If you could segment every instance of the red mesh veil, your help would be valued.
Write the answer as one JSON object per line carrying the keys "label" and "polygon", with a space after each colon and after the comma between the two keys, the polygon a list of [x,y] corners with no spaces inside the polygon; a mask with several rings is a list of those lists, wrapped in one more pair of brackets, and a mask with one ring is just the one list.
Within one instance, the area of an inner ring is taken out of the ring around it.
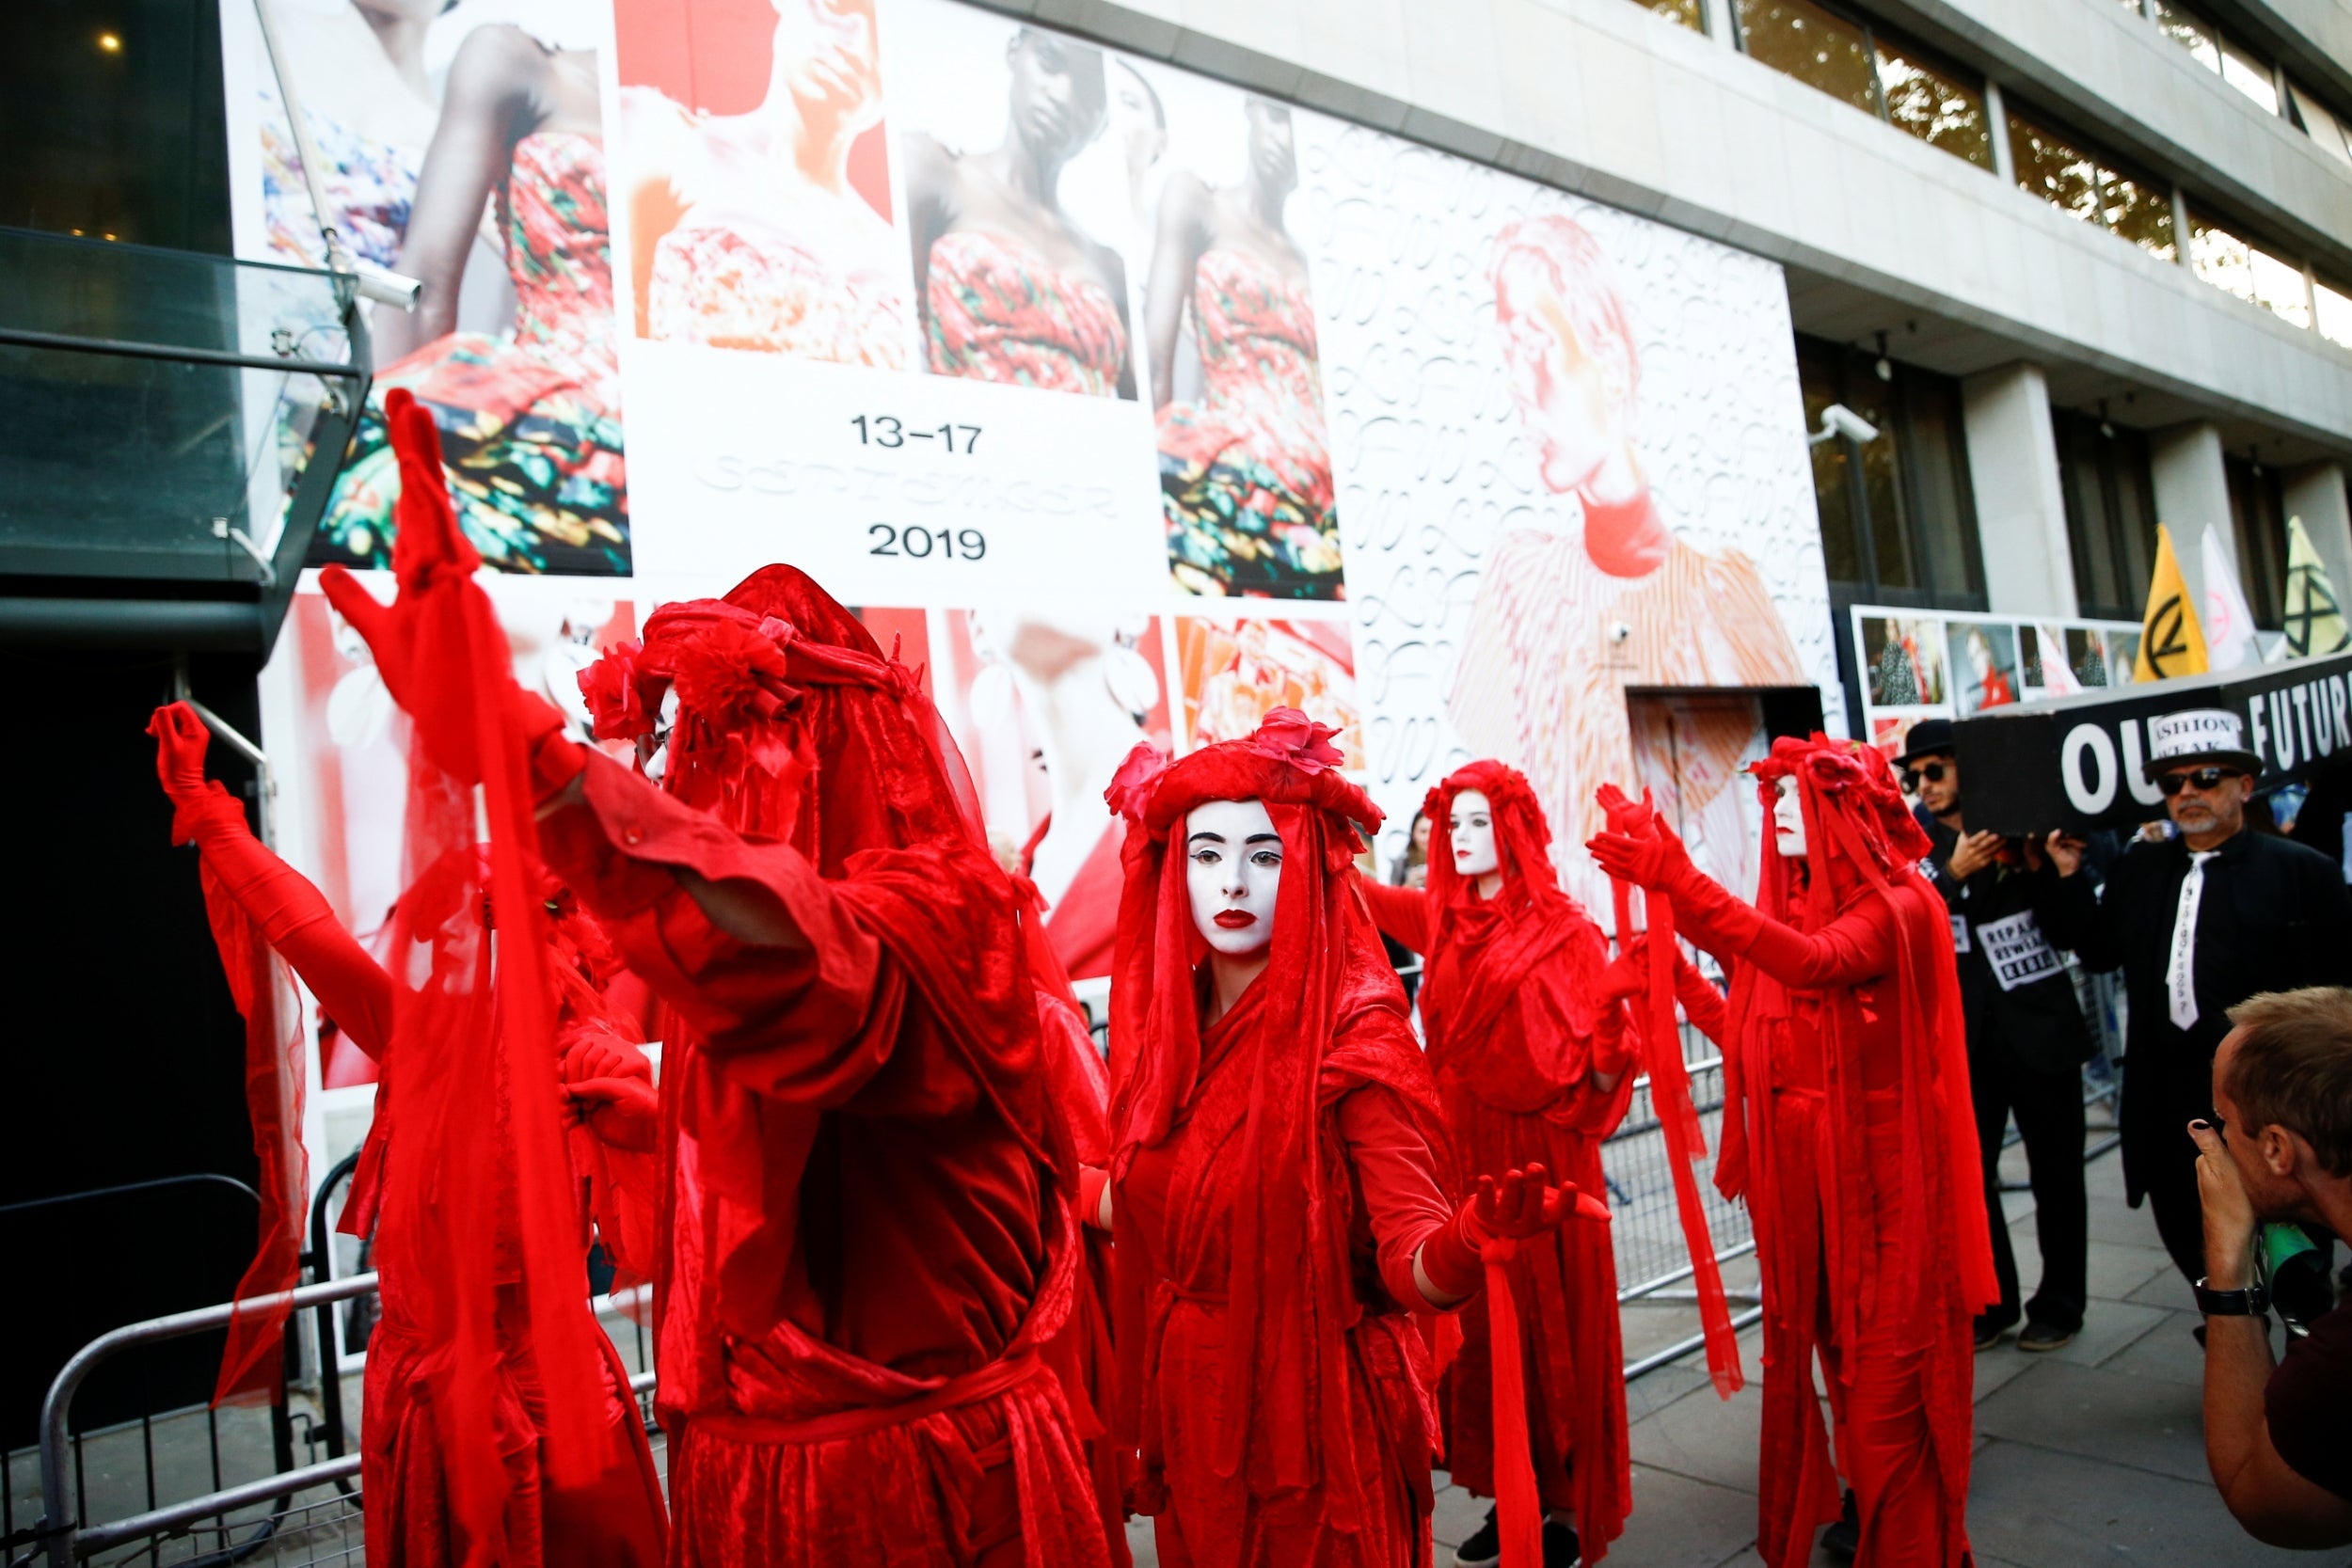
{"label": "red mesh veil", "polygon": [[[1327,1518],[1346,1529],[1360,1516],[1370,1478],[1357,1474],[1344,1334],[1359,1315],[1349,1275],[1346,1195],[1323,1156],[1321,1123],[1334,1074],[1393,1085],[1434,1137],[1441,1137],[1434,1087],[1406,1032],[1401,1060],[1344,1060],[1336,1040],[1344,1011],[1369,1004],[1403,1010],[1403,996],[1351,880],[1359,831],[1375,832],[1382,814],[1337,770],[1327,730],[1293,709],[1274,709],[1253,738],[1210,745],[1170,765],[1148,745],[1135,749],[1106,796],[1128,820],[1113,991],[1113,1177],[1122,1178],[1138,1150],[1164,1141],[1198,1089],[1202,1054],[1193,965],[1204,952],[1190,912],[1183,821],[1196,805],[1218,800],[1263,800],[1285,847],[1268,969],[1260,978],[1265,1011],[1254,1036],[1250,1112],[1234,1156],[1225,1408],[1214,1465],[1225,1477],[1244,1471],[1257,1495],[1320,1487]],[[1146,1307],[1141,1269],[1122,1269],[1114,1310],[1121,1376],[1117,1430],[1125,1447],[1138,1441]],[[1121,1255],[1147,1257],[1126,1208],[1113,1206]]]}
{"label": "red mesh veil", "polygon": [[376,1243],[386,1279],[437,1351],[426,1374],[442,1448],[452,1514],[469,1564],[500,1561],[512,1481],[500,1452],[493,1407],[501,1351],[501,1292],[522,1316],[508,1333],[532,1348],[546,1398],[545,1456],[552,1485],[585,1486],[600,1465],[596,1437],[604,1423],[602,1370],[584,1294],[577,1205],[557,1113],[556,1005],[521,719],[501,696],[512,684],[511,653],[486,597],[469,580],[451,594],[447,578],[469,579],[480,558],[456,530],[431,418],[398,391],[387,405],[402,475],[394,568],[403,593],[433,607],[414,674],[420,699],[468,720],[482,778],[478,795],[412,745],[405,852],[417,875],[395,909],[391,971],[400,991],[379,1103],[393,1106],[397,1148],[381,1139],[383,1201]]}
{"label": "red mesh veil", "polygon": [[[760,569],[722,598],[671,603],[647,618],[642,641],[617,644],[580,677],[599,737],[646,740],[655,736],[665,695],[677,695],[661,787],[749,837],[786,842],[805,856],[904,965],[1012,1131],[1067,1194],[1074,1188],[1066,1138],[1040,1076],[1039,1014],[1025,958],[1031,944],[1011,883],[989,854],[969,777],[915,672],[881,649],[862,624],[803,572],[786,564]],[[711,1077],[676,1110],[678,1134],[696,1141],[701,1179],[718,1201],[716,1290],[722,1322],[738,1335],[757,1336],[774,1325],[797,1224],[800,1179],[820,1112],[757,1101],[748,1091]]]}

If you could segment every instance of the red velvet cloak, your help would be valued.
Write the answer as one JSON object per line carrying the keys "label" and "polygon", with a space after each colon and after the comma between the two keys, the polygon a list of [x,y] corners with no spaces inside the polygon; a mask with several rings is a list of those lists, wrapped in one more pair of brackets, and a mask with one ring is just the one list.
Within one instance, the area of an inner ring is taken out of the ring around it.
{"label": "red velvet cloak", "polygon": [[[599,755],[586,755],[581,799],[542,824],[548,855],[669,1008],[663,1094],[667,1192],[656,1287],[662,1409],[673,1429],[674,1563],[750,1568],[860,1559],[955,1568],[968,1561],[1103,1564],[1108,1553],[1063,1388],[1040,1354],[1070,1314],[1077,1264],[1065,1128],[1050,1104],[1021,905],[974,828],[961,771],[913,673],[882,654],[857,622],[797,570],[771,566],[719,600],[666,606],[647,621],[644,646],[617,648],[581,678],[603,736],[648,736],[666,688],[679,694],[662,792]],[[682,872],[776,903],[811,945],[802,951],[751,946],[718,930],[679,886]],[[580,771],[582,757],[542,753],[542,783]]]}
{"label": "red velvet cloak", "polygon": [[[1433,789],[1424,807],[1435,843],[1427,893],[1359,882],[1380,929],[1427,958],[1420,998],[1430,1068],[1440,1090],[1452,1138],[1456,1191],[1535,1161],[1585,1193],[1604,1193],[1601,1143],[1623,1118],[1632,1091],[1625,1005],[1592,1000],[1609,954],[1600,928],[1557,886],[1540,807],[1521,776],[1497,762],[1473,762]],[[1518,1307],[1535,1478],[1546,1509],[1574,1509],[1585,1559],[1600,1560],[1630,1513],[1631,1485],[1613,1247],[1607,1227],[1573,1223],[1521,1245],[1508,1271]],[[1444,1384],[1447,1465],[1454,1481],[1477,1497],[1495,1497],[1496,1416],[1489,1368],[1491,1338],[1485,1312],[1463,1314],[1464,1345]],[[1473,879],[1459,875],[1442,840],[1456,796],[1473,788],[1487,796],[1504,882],[1492,899],[1479,899]],[[1596,1068],[1622,1074],[1608,1092],[1592,1082]]]}
{"label": "red velvet cloak", "polygon": [[[1350,883],[1356,823],[1377,826],[1377,808],[1325,764],[1337,758],[1300,715],[1277,709],[1255,739],[1208,747],[1159,772],[1157,754],[1139,747],[1110,790],[1111,804],[1130,818],[1113,1003],[1113,1178],[1120,1398],[1115,1432],[1141,1454],[1140,1511],[1159,1514],[1162,1560],[1211,1564],[1356,1563],[1398,1568],[1430,1560],[1428,1464],[1435,1433],[1422,1342],[1369,1252],[1407,1258],[1422,1237],[1372,1237],[1363,1181],[1343,1126],[1352,1094],[1392,1096],[1392,1127],[1424,1151],[1443,1148],[1440,1111],[1397,984]],[[1202,1030],[1182,824],[1188,810],[1208,800],[1263,800],[1285,847],[1269,965],[1230,1014]],[[1444,1222],[1443,1196],[1430,1194],[1427,1230]]]}

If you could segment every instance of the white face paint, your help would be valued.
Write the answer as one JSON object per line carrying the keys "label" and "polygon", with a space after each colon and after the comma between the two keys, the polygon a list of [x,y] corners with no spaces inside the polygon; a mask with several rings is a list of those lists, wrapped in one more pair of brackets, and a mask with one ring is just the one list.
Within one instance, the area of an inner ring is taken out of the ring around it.
{"label": "white face paint", "polygon": [[679,701],[676,688],[674,684],[665,689],[660,706],[654,734],[644,742],[647,749],[641,768],[646,779],[659,784],[665,778],[669,745],[679,709]]}
{"label": "white face paint", "polygon": [[1807,852],[1805,828],[1798,782],[1793,776],[1784,775],[1776,781],[1777,798],[1772,812],[1773,844],[1777,853],[1786,858],[1803,858]]}
{"label": "white face paint", "polygon": [[1185,821],[1188,891],[1195,926],[1213,951],[1231,957],[1244,957],[1264,951],[1272,938],[1283,848],[1263,801],[1208,800],[1189,813]]}
{"label": "white face paint", "polygon": [[1451,803],[1449,821],[1452,852],[1456,872],[1465,877],[1479,877],[1499,870],[1499,854],[1489,800],[1481,791],[1470,789],[1458,792]]}

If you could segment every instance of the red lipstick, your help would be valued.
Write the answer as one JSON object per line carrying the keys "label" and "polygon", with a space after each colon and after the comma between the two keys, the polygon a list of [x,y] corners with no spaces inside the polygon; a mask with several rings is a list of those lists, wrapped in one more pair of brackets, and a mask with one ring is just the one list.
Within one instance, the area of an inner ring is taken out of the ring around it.
{"label": "red lipstick", "polygon": [[1256,924],[1256,915],[1243,910],[1224,910],[1214,915],[1214,923],[1221,928],[1232,930],[1245,929]]}

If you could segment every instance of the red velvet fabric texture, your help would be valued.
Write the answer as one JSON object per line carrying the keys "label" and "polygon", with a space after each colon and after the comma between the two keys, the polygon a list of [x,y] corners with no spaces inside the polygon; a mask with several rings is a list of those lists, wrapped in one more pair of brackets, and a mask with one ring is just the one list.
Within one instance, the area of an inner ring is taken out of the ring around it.
{"label": "red velvet fabric texture", "polygon": [[[583,1278],[571,1296],[596,1346],[598,1402],[591,1479],[576,1485],[550,1484],[541,1460],[548,1407],[526,1318],[516,1306],[516,1246],[501,1243],[496,1326],[500,1350],[489,1398],[492,1442],[505,1481],[494,1560],[504,1568],[576,1563],[649,1568],[662,1560],[666,1508],[626,1370],[588,1313]],[[389,1063],[369,1140],[368,1191],[346,1204],[346,1217],[368,1215],[371,1229],[402,1078],[393,1043],[397,987],[337,920],[317,889],[250,835],[241,807],[215,785],[181,802],[174,833],[199,846],[208,890],[298,973],[320,1005],[372,1056]],[[452,1355],[424,1323],[408,1278],[418,1265],[395,1253],[377,1257],[383,1314],[370,1340],[361,1455],[370,1560],[420,1568],[443,1568],[464,1561],[480,1530],[456,1513],[431,1389],[450,1375]],[[650,1161],[602,1147],[575,1131],[570,1168],[623,1275],[644,1270],[650,1217]],[[592,1010],[593,973],[565,967],[602,943],[573,916],[557,923],[557,973],[564,975],[564,1038],[583,1030],[627,1037]],[[632,1188],[637,1208],[613,1187],[616,1170]],[[585,1246],[578,1222],[565,1234]]]}
{"label": "red velvet fabric texture", "polygon": [[[719,600],[667,606],[647,621],[643,647],[622,646],[581,678],[603,736],[644,736],[668,688],[680,699],[661,792],[600,756],[587,756],[582,799],[542,823],[548,854],[669,1008],[663,1092],[666,1210],[657,1287],[661,1403],[673,1431],[674,1562],[750,1567],[871,1557],[944,1568],[974,1560],[1101,1564],[1108,1553],[1061,1380],[1018,1375],[1068,1320],[1078,1276],[1067,1128],[1053,1105],[1022,901],[977,835],[966,781],[913,671],[883,656],[854,619],[797,570],[771,566]],[[749,946],[718,930],[679,886],[678,872],[749,890],[779,906],[810,944],[800,951]]]}
{"label": "red velvet fabric texture", "polygon": [[1767,1320],[1758,1551],[1773,1568],[1807,1561],[1814,1529],[1838,1512],[1837,1486],[1811,1379],[1816,1350],[1828,1372],[1841,1463],[1861,1508],[1864,1562],[1956,1568],[1965,1560],[1974,1314],[1995,1298],[1948,922],[1939,898],[1913,868],[1926,846],[1877,752],[1820,738],[1780,741],[1757,768],[1769,818],[1776,778],[1800,779],[1809,855],[1796,863],[1768,852],[1756,910],[1688,869],[1667,886],[1685,934],[1736,967],[1726,1054],[1726,1115],[1717,1181],[1726,1195],[1747,1198],[1758,1243]]}
{"label": "red velvet fabric texture", "polygon": [[[1254,739],[1210,746],[1160,770],[1158,754],[1140,747],[1112,784],[1111,805],[1129,817],[1113,1001],[1112,1173],[1119,1264],[1120,1437],[1140,1452],[1139,1509],[1157,1515],[1163,1561],[1222,1565],[1305,1561],[1402,1565],[1429,1560],[1427,1461],[1433,1436],[1422,1341],[1379,1276],[1376,1240],[1342,1121],[1350,1094],[1387,1092],[1433,1150],[1444,1143],[1437,1094],[1406,1021],[1404,998],[1351,885],[1357,825],[1377,827],[1377,808],[1326,764],[1336,757],[1299,714],[1277,709]],[[1228,1016],[1203,1029],[1182,824],[1192,807],[1212,800],[1263,800],[1285,848],[1268,966]],[[1447,1206],[1433,1193],[1425,1206],[1435,1230]]]}

